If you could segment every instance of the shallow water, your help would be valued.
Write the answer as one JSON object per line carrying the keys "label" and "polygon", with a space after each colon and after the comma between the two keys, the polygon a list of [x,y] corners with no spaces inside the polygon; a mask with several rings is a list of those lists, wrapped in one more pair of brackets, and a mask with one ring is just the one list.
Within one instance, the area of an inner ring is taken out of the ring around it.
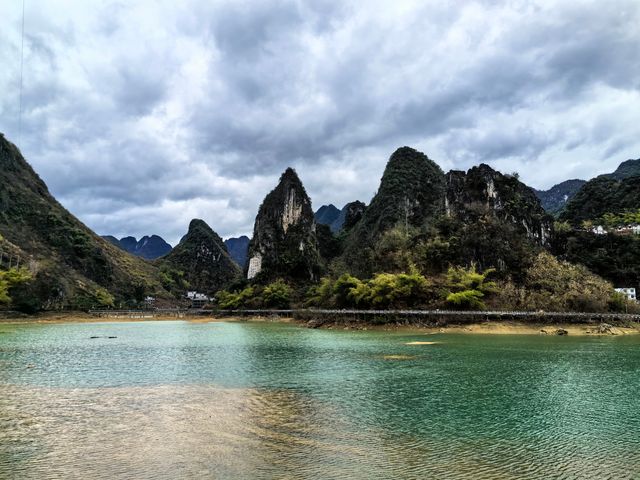
{"label": "shallow water", "polygon": [[[67,479],[281,478],[596,479],[640,479],[640,337],[560,337],[467,335],[311,330],[287,324],[245,323],[131,322],[127,323],[32,325],[0,325],[0,478]],[[406,345],[416,341],[436,344]]]}

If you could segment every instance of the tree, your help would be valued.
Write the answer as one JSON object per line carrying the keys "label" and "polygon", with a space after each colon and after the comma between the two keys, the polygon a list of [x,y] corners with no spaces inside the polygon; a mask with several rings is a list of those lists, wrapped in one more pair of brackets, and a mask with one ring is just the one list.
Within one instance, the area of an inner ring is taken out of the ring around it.
{"label": "tree", "polygon": [[7,270],[0,271],[0,304],[8,305],[11,304],[11,298],[9,295],[11,288],[18,285],[26,282],[31,279],[31,275],[27,269],[23,268],[18,269],[14,268],[11,268]]}
{"label": "tree", "polygon": [[250,300],[254,297],[254,288],[249,286],[240,291],[230,292],[224,290],[218,291],[215,297],[219,307],[225,310],[232,309],[238,309],[244,306]]}
{"label": "tree", "polygon": [[263,291],[262,296],[264,306],[268,307],[287,308],[289,307],[291,298],[291,287],[285,283],[283,279],[279,279],[274,282],[266,286]]}

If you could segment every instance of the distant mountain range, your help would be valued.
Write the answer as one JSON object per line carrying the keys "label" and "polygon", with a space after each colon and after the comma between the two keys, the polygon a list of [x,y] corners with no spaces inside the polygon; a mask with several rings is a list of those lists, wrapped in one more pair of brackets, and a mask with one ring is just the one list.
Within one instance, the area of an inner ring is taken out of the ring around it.
{"label": "distant mountain range", "polygon": [[[172,246],[161,237],[157,235],[145,236],[138,240],[134,236],[129,236],[119,239],[110,235],[103,235],[103,239],[133,255],[144,258],[148,260],[153,260],[164,256],[172,251]],[[233,237],[224,241],[225,246],[228,248],[229,254],[238,265],[243,269],[246,263],[247,252],[250,239],[246,236],[242,236],[237,238]]]}
{"label": "distant mountain range", "polygon": [[109,235],[101,237],[114,245],[134,255],[150,260],[156,259],[169,253],[172,249],[171,245],[166,242],[163,238],[157,235],[145,236],[138,240],[134,237],[130,236],[124,237],[119,240],[116,237]]}
{"label": "distant mountain range", "polygon": [[340,211],[332,204],[322,206],[315,212],[314,216],[316,223],[329,226],[331,232],[335,234],[346,228],[353,226],[359,220],[363,213],[366,206],[363,202],[357,201],[346,204]]}
{"label": "distant mountain range", "polygon": [[[534,190],[543,207],[547,212],[557,216],[560,214],[567,204],[588,182],[584,180],[576,179],[564,181],[547,190]],[[628,160],[621,163],[613,173],[605,174],[595,177],[601,179],[624,180],[624,179],[640,175],[640,159]]]}
{"label": "distant mountain range", "polygon": [[562,210],[567,203],[587,181],[579,179],[572,179],[560,183],[553,186],[551,189],[544,191],[534,189],[535,194],[539,199],[543,208],[549,213],[556,215]]}
{"label": "distant mountain range", "polygon": [[247,258],[248,252],[248,248],[250,240],[248,237],[244,235],[240,237],[234,237],[224,240],[224,243],[227,248],[229,254],[233,259],[243,270],[246,265]]}
{"label": "distant mountain range", "polygon": [[[616,235],[598,236],[581,227],[584,221],[600,221],[606,213],[619,214],[640,209],[640,159],[623,162],[616,171],[585,182],[577,180],[566,181],[545,192],[535,192],[513,175],[505,175],[483,164],[465,171],[444,171],[424,154],[408,147],[398,148],[390,157],[370,205],[355,200],[341,209],[329,204],[313,212],[311,201],[297,173],[289,167],[273,190],[266,196],[256,215],[252,240],[245,236],[224,240],[202,220],[192,219],[188,232],[174,249],[158,235],[135,238],[99,237],[58,203],[15,146],[0,134],[0,253],[17,259],[31,271],[32,280],[10,291],[13,308],[28,311],[69,308],[140,307],[148,296],[155,297],[158,305],[184,304],[187,289],[212,295],[227,288],[236,305],[288,304],[289,297],[303,306],[307,295],[338,306],[370,297],[373,306],[384,303],[391,282],[402,281],[401,290],[428,287],[413,274],[395,278],[399,272],[422,272],[434,280],[436,289],[460,268],[471,265],[483,271],[493,271],[508,289],[497,299],[499,307],[515,307],[522,288],[538,288],[531,277],[538,254],[552,252],[560,259],[583,265],[618,285],[640,288],[640,238]],[[597,297],[588,292],[583,299],[567,308],[582,311],[602,311],[607,305],[588,303]],[[557,228],[549,212],[555,213],[565,224]],[[243,304],[253,294],[264,300]],[[552,296],[545,308],[556,308]]]}

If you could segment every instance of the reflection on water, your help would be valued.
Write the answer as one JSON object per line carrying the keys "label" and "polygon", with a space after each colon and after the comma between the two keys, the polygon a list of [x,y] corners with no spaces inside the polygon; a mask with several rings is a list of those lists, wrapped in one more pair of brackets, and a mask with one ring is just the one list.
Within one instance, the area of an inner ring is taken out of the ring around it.
{"label": "reflection on water", "polygon": [[[640,342],[636,339],[580,339],[438,335],[438,345],[406,346],[425,337],[403,333],[314,331],[283,325],[231,324],[192,325],[184,322],[13,327],[0,338],[0,478],[126,479],[221,478],[389,478],[495,479],[544,478],[633,479],[640,473]],[[93,334],[118,336],[115,342],[89,340]]]}

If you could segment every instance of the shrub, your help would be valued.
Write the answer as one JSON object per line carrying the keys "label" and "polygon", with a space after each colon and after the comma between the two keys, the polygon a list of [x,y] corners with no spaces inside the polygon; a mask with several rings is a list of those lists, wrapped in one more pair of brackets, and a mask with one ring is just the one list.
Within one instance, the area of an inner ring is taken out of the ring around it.
{"label": "shrub", "polygon": [[290,286],[285,283],[281,278],[265,287],[262,294],[263,305],[267,307],[288,308],[290,305],[292,290]]}
{"label": "shrub", "polygon": [[23,268],[18,269],[14,268],[7,269],[9,270],[0,271],[0,304],[4,304],[7,305],[11,303],[11,298],[9,295],[9,290],[16,286],[31,280],[31,275],[27,269]]}
{"label": "shrub", "polygon": [[216,293],[216,300],[219,307],[226,310],[228,309],[232,310],[244,307],[248,301],[254,297],[254,291],[253,287],[246,287],[245,289],[235,292],[230,292],[223,290]]}
{"label": "shrub", "polygon": [[487,277],[496,270],[490,268],[482,273],[477,271],[474,264],[470,268],[458,267],[450,267],[447,273],[447,283],[448,291],[446,297],[446,301],[448,305],[466,309],[483,310],[486,306],[482,299],[488,294],[496,293],[498,289],[496,283],[492,281],[487,281]]}

